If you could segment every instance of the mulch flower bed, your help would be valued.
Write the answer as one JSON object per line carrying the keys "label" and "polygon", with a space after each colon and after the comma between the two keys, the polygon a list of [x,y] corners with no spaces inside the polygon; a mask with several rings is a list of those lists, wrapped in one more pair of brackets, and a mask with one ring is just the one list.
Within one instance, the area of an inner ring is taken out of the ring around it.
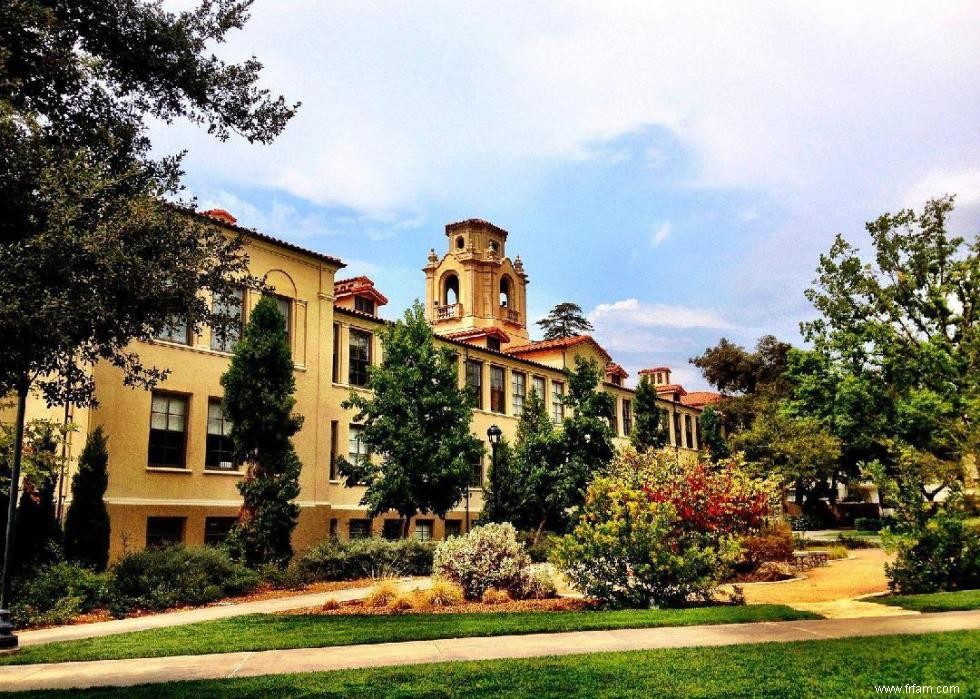
{"label": "mulch flower bed", "polygon": [[354,600],[337,604],[277,612],[282,615],[321,615],[325,616],[368,615],[443,614],[475,613],[526,612],[556,612],[595,609],[596,604],[586,600],[569,598],[519,600],[494,604],[486,604],[479,602],[465,602],[461,604],[449,606],[430,606],[408,609],[393,609],[389,607],[370,607],[362,600]]}

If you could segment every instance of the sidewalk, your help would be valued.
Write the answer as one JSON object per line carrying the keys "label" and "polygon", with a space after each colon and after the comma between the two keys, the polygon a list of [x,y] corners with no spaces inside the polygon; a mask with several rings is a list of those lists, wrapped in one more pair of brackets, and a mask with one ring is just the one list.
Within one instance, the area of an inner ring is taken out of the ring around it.
{"label": "sidewalk", "polygon": [[483,660],[699,646],[716,646],[902,634],[918,634],[960,630],[980,630],[980,610],[874,619],[838,619],[604,631],[575,632],[458,639],[204,655],[13,666],[0,667],[0,691],[120,686],[181,680],[210,679],[376,667],[463,660]]}
{"label": "sidewalk", "polygon": [[[24,647],[59,641],[66,641],[189,624],[252,614],[272,613],[321,605],[330,599],[340,602],[364,598],[371,591],[372,587],[362,587],[232,604],[218,605],[131,618],[18,632],[19,646]],[[397,583],[399,587],[406,590],[428,587],[431,583],[430,578],[403,578]]]}

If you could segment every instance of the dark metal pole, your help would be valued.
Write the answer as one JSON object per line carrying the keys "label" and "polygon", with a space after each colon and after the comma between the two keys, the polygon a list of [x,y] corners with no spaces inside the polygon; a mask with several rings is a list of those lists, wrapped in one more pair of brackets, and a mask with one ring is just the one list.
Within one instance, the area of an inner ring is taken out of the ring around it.
{"label": "dark metal pole", "polygon": [[62,440],[62,449],[58,489],[58,496],[56,517],[59,522],[63,523],[64,509],[66,468],[67,462],[68,436],[68,425],[71,417],[70,410],[70,401],[66,400],[64,408],[64,414]]}
{"label": "dark metal pole", "polygon": [[8,649],[17,648],[18,638],[14,633],[7,606],[9,599],[10,571],[16,514],[19,493],[20,471],[23,447],[23,438],[26,409],[27,385],[24,381],[18,388],[18,396],[13,461],[10,477],[7,518],[2,568],[0,572],[0,649]]}

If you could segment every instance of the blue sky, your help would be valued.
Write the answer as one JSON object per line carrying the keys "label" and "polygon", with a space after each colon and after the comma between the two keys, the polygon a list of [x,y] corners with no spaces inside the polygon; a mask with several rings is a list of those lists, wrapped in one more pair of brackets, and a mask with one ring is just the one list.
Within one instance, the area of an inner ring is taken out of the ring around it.
{"label": "blue sky", "polygon": [[980,215],[980,9],[978,3],[607,3],[561,2],[425,3],[257,0],[251,22],[217,51],[230,59],[256,54],[265,65],[264,84],[304,106],[273,146],[250,146],[237,138],[220,144],[186,123],[153,127],[159,152],[188,148],[186,186],[204,208],[221,205],[246,225],[345,259],[352,274],[368,273],[392,300],[385,313],[391,318],[424,292],[422,268],[429,248],[444,251],[444,223],[470,217],[485,218],[510,231],[508,254],[520,254],[531,277],[529,316],[538,318],[557,302],[574,300],[590,314],[599,340],[633,375],[644,366],[668,364],[689,389],[705,385],[687,359],[724,336],[750,346],[764,332],[798,342],[797,323],[811,313],[802,293],[836,232],[861,242],[864,221],[946,192],[958,193],[959,210],[953,224],[972,235]]}

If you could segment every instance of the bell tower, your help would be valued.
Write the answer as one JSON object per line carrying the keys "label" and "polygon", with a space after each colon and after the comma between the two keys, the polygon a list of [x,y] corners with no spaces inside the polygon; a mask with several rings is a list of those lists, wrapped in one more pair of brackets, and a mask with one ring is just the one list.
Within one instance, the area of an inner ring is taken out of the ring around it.
{"label": "bell tower", "polygon": [[426,315],[436,334],[472,339],[487,338],[487,346],[498,348],[527,344],[529,339],[526,323],[526,289],[528,279],[519,256],[512,261],[506,255],[507,231],[483,220],[470,219],[446,225],[445,230],[449,249],[441,258],[431,249],[424,271],[426,276]]}

